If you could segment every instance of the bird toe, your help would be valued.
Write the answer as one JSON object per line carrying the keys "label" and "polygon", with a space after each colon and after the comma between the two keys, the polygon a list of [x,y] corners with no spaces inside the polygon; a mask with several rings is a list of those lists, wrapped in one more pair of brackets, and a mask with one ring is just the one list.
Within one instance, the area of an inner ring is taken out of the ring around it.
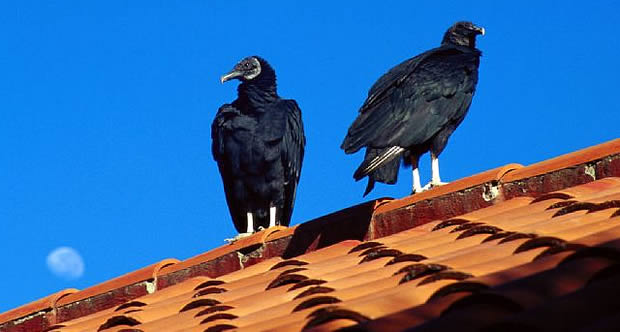
{"label": "bird toe", "polygon": [[432,182],[432,181],[428,183],[423,187],[422,188],[421,192],[426,191],[432,189],[436,187],[442,186],[447,184],[450,182]]}
{"label": "bird toe", "polygon": [[224,241],[230,244],[232,244],[237,241],[241,239],[249,236],[253,234],[254,233],[240,233],[235,236],[236,237],[230,238],[228,238],[224,239]]}

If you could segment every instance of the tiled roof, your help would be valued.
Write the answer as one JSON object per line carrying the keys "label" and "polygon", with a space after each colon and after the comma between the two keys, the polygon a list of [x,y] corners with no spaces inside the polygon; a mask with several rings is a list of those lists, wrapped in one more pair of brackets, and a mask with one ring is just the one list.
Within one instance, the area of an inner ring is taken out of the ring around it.
{"label": "tiled roof", "polygon": [[437,331],[450,330],[601,330],[619,326],[620,256],[620,138],[603,144],[526,167],[512,164],[469,177],[429,191],[397,200],[385,199],[367,202],[290,228],[271,229],[182,261],[169,259],[84,290],[68,289],[0,315],[0,331],[219,331],[228,330],[329,331],[341,328],[358,331],[400,331],[408,328]]}

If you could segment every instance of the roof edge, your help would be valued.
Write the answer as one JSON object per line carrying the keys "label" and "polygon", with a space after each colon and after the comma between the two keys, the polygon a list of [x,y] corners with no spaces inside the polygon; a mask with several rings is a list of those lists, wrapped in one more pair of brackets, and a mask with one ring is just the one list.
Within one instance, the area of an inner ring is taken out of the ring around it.
{"label": "roof edge", "polygon": [[[78,292],[80,290],[73,288],[69,288],[60,291],[38,300],[29,303],[19,307],[3,313],[0,313],[0,330],[2,330],[2,326],[13,321],[22,320],[27,320],[27,316],[32,316],[38,313],[50,313],[54,314],[53,312],[59,300],[71,294]],[[54,320],[52,316],[52,321]]]}
{"label": "roof edge", "polygon": [[290,228],[279,228],[261,232],[230,245],[222,246],[183,261],[167,259],[149,266],[83,290],[68,289],[1,314],[0,327],[10,325],[20,329],[16,324],[25,326],[30,323],[19,320],[41,313],[41,326],[62,322],[112,307],[117,304],[136,298],[196,276],[207,276],[212,278],[238,270],[276,256],[290,258],[346,240],[372,240],[396,233],[434,220],[445,219],[483,208],[504,200],[526,195],[535,197],[607,177],[620,176],[620,138],[605,143],[528,166],[510,164],[471,176],[431,190],[397,200],[385,199],[373,200],[329,214]]}

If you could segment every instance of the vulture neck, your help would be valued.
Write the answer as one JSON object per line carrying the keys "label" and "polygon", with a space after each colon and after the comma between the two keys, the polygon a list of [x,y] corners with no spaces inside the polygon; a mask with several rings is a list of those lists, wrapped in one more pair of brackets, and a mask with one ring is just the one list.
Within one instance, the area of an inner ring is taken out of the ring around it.
{"label": "vulture neck", "polygon": [[278,98],[275,74],[272,69],[263,67],[260,75],[250,81],[246,81],[238,86],[238,98],[237,102],[239,103],[241,109],[246,112],[264,111],[263,106],[272,102]]}
{"label": "vulture neck", "polygon": [[449,45],[464,46],[473,49],[475,49],[475,45],[476,37],[475,35],[470,37],[465,36],[448,32],[444,36],[441,45],[444,46]]}

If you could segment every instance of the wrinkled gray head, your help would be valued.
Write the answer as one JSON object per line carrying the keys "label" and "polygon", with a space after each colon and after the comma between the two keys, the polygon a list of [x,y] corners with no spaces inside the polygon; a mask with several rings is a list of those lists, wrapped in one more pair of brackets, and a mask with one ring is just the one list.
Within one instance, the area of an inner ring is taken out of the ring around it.
{"label": "wrinkled gray head", "polygon": [[477,35],[485,35],[485,29],[477,26],[470,22],[464,21],[454,23],[448,30],[447,30],[443,37],[442,44],[454,44],[458,45],[471,47],[475,47],[475,39]]}
{"label": "wrinkled gray head", "polygon": [[220,77],[222,83],[232,79],[238,79],[242,81],[249,81],[255,78],[261,74],[261,64],[258,58],[254,56],[250,56],[243,59],[235,65],[233,69],[228,73]]}

